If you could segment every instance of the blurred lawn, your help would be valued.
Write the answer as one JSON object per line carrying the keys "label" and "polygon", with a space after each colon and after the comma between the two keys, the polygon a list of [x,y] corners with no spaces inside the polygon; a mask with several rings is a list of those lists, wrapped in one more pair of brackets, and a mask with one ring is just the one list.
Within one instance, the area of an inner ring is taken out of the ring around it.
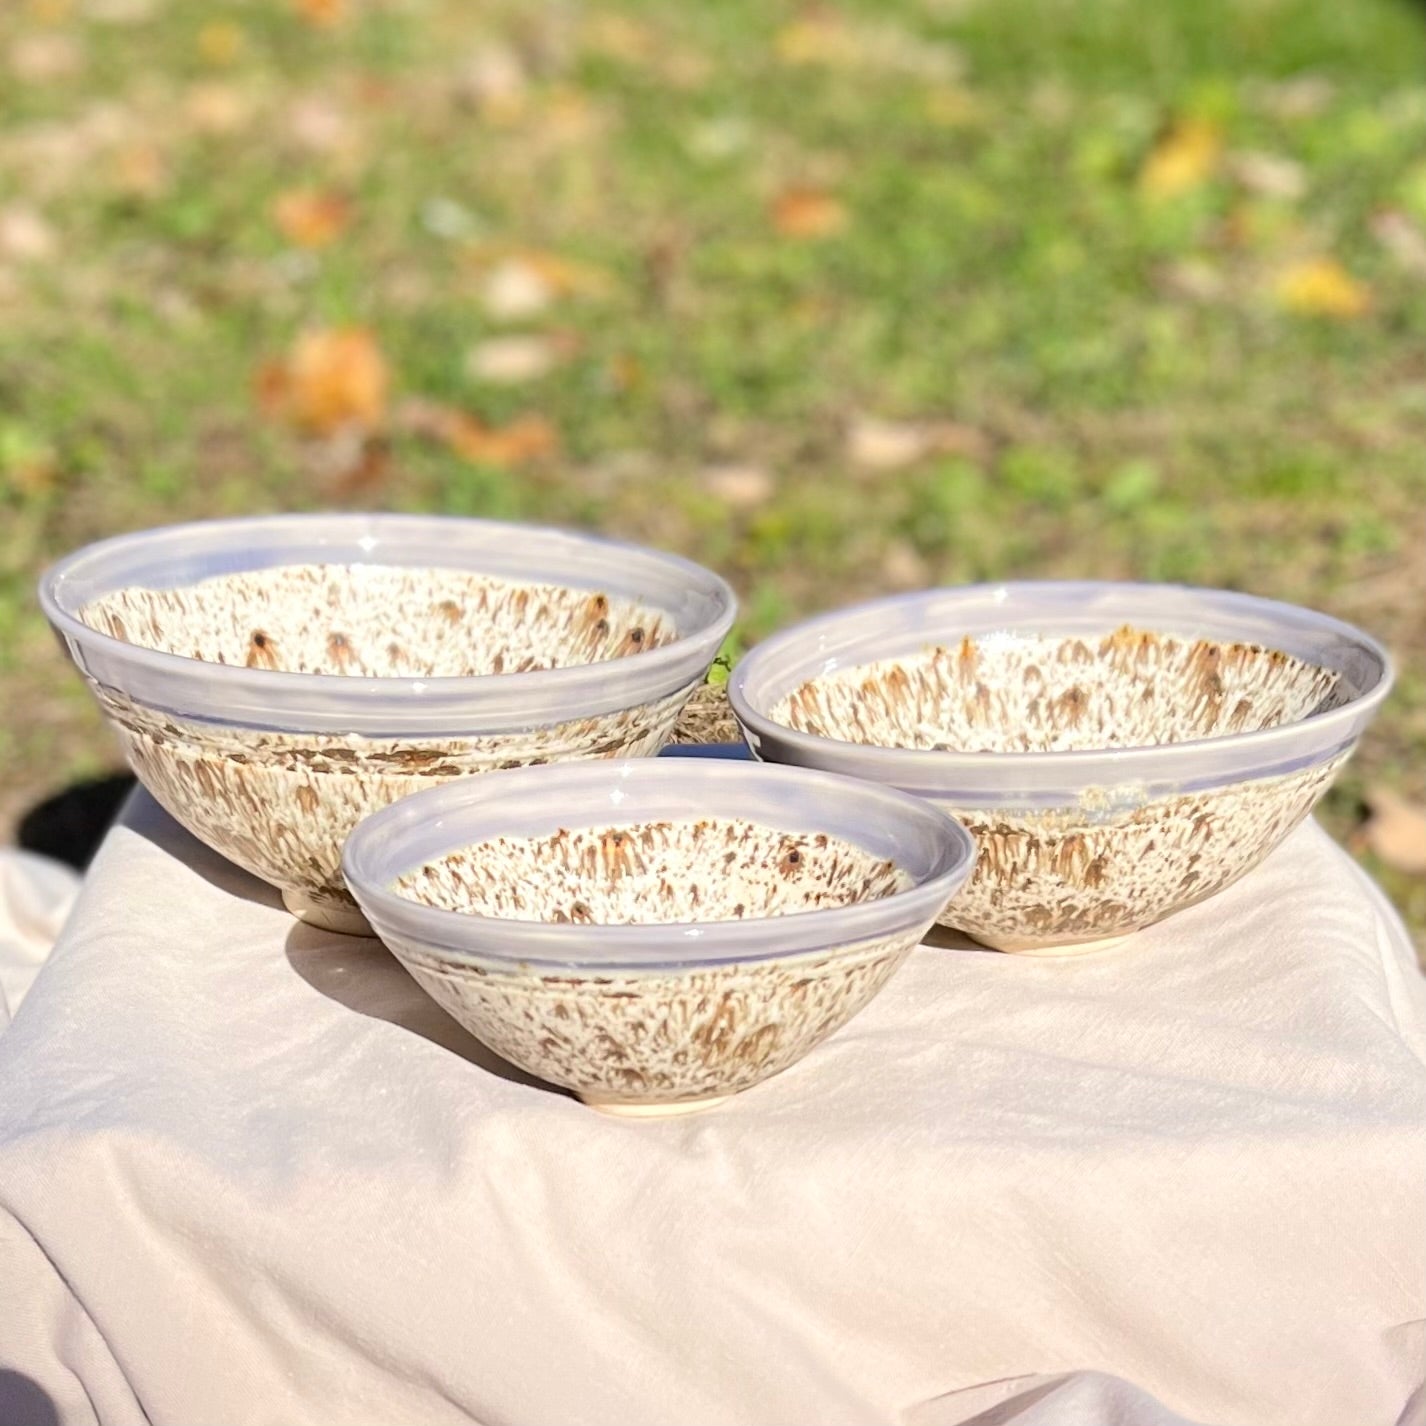
{"label": "blurred lawn", "polygon": [[[481,4],[452,0],[13,0],[0,8],[0,672],[5,684],[0,776],[5,811],[114,762],[108,740],[33,609],[32,582],[45,560],[99,534],[185,517],[343,503],[583,522],[683,551],[730,573],[745,596],[744,642],[804,612],[883,590],[1008,575],[1135,576],[1237,587],[1307,603],[1364,623],[1401,655],[1400,687],[1326,813],[1353,844],[1371,787],[1426,798],[1426,467],[1426,11],[1399,0],[931,0],[804,9],[775,4]],[[1422,934],[1426,888],[1364,853]]]}

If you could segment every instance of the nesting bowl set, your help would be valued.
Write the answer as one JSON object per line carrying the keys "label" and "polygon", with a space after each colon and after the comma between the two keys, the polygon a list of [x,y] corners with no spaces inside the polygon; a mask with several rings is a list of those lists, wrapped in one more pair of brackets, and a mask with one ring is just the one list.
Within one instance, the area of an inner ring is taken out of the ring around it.
{"label": "nesting bowl set", "polygon": [[1370,637],[1325,615],[1246,595],[1149,584],[1033,583],[943,589],[874,602],[805,622],[763,641],[735,666],[727,693],[755,762],[655,759],[734,623],[735,596],[719,576],[671,555],[576,533],[479,520],[357,514],[256,517],[150,530],[86,546],[45,574],[40,603],[149,792],[202,842],[279,889],[294,916],[334,931],[378,935],[438,1004],[503,1057],[611,1114],[665,1114],[703,1108],[787,1068],[863,1008],[938,920],[997,950],[1049,956],[1092,952],[1213,895],[1258,864],[1317,803],[1390,689],[1390,659]]}

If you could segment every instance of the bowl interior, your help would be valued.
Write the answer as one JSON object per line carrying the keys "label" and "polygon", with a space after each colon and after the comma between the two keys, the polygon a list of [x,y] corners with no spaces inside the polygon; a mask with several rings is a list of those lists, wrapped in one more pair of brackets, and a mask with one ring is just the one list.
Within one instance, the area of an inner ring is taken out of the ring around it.
{"label": "bowl interior", "polygon": [[126,642],[206,662],[299,673],[400,677],[464,677],[554,669],[622,657],[661,646],[678,637],[673,621],[660,611],[616,594],[459,569],[336,563],[287,564],[218,574],[178,587],[126,586],[89,601],[77,613],[90,628]]}
{"label": "bowl interior", "polygon": [[770,718],[794,730],[847,742],[905,749],[998,753],[1057,752],[1172,744],[1260,730],[1298,721],[1346,702],[1350,695],[1339,672],[1265,645],[1197,638],[1127,624],[1099,634],[1001,630],[924,647],[897,657],[827,669],[800,683],[772,705]]}
{"label": "bowl interior", "polygon": [[447,910],[488,917],[560,924],[613,925],[661,924],[751,919],[818,910],[878,899],[912,887],[915,878],[893,861],[826,832],[789,832],[740,817],[688,816],[557,831],[542,837],[498,836],[446,853],[400,878],[392,889],[408,899]]}

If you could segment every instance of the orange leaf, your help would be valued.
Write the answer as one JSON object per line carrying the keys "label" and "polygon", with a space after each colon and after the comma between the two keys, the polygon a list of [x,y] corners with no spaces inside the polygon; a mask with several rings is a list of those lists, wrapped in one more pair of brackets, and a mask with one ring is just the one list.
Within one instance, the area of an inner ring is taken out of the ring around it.
{"label": "orange leaf", "polygon": [[347,0],[293,0],[293,6],[299,17],[314,27],[333,27],[342,23],[347,17],[348,11]]}
{"label": "orange leaf", "polygon": [[558,432],[542,417],[528,413],[501,427],[491,427],[472,415],[456,412],[447,419],[443,433],[445,441],[453,451],[474,463],[506,468],[528,464],[553,455],[559,448]]}
{"label": "orange leaf", "polygon": [[1335,259],[1328,257],[1305,259],[1291,266],[1279,276],[1276,286],[1276,298],[1285,309],[1304,315],[1350,319],[1364,315],[1371,307],[1372,295],[1369,287],[1354,277]]}
{"label": "orange leaf", "polygon": [[125,148],[116,157],[115,172],[120,190],[137,198],[153,198],[159,196],[167,187],[167,169],[162,154],[151,145],[139,144]]}
{"label": "orange leaf", "polygon": [[846,226],[849,216],[845,206],[835,197],[819,189],[807,188],[792,188],[779,195],[773,204],[772,217],[774,227],[783,236],[797,238],[820,238],[834,234]]}
{"label": "orange leaf", "polygon": [[350,222],[351,206],[345,198],[332,192],[300,189],[279,194],[272,206],[273,220],[284,237],[297,246],[315,248],[327,246],[340,237]]}
{"label": "orange leaf", "polygon": [[1140,188],[1149,197],[1158,199],[1174,197],[1199,187],[1211,177],[1218,167],[1223,152],[1223,136],[1219,126],[1206,120],[1189,118],[1178,121],[1164,133],[1146,159],[1139,177]]}
{"label": "orange leaf", "polygon": [[361,327],[312,330],[299,335],[286,360],[265,364],[257,374],[257,398],[265,410],[311,435],[326,435],[346,427],[372,430],[384,421],[390,384],[388,366],[372,333]]}

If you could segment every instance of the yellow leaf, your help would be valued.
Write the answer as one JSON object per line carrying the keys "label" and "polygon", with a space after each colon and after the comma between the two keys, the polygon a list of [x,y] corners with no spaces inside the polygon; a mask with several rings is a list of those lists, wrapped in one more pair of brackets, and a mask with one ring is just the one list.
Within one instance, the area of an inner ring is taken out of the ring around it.
{"label": "yellow leaf", "polygon": [[790,65],[856,66],[863,58],[857,34],[836,18],[809,17],[792,22],[780,30],[775,39],[775,51],[781,62]]}
{"label": "yellow leaf", "polygon": [[258,374],[258,398],[268,413],[286,420],[308,434],[327,435],[344,428],[375,429],[385,418],[390,381],[387,363],[373,334],[363,327],[309,330],[298,337],[286,359],[266,365]]}
{"label": "yellow leaf", "polygon": [[1223,137],[1219,126],[1206,120],[1190,118],[1178,121],[1163,135],[1145,160],[1139,179],[1141,190],[1152,199],[1170,198],[1195,189],[1212,177],[1222,157]]}
{"label": "yellow leaf", "polygon": [[845,206],[834,196],[820,189],[800,187],[786,190],[775,199],[772,209],[773,225],[781,235],[794,238],[820,238],[834,234],[846,226],[849,216]]}
{"label": "yellow leaf", "polygon": [[1281,272],[1276,285],[1276,296],[1281,306],[1294,313],[1349,319],[1364,315],[1371,308],[1372,296],[1370,287],[1353,277],[1335,258],[1319,257],[1300,261]]}
{"label": "yellow leaf", "polygon": [[312,248],[328,246],[344,233],[350,221],[351,209],[349,202],[340,195],[326,191],[299,189],[280,194],[274,201],[272,209],[273,220],[285,239],[298,246]]}
{"label": "yellow leaf", "polygon": [[958,128],[975,123],[981,116],[981,104],[975,96],[966,90],[951,86],[938,86],[928,93],[925,100],[924,109],[927,119],[941,127]]}
{"label": "yellow leaf", "polygon": [[219,20],[206,23],[198,33],[198,47],[201,57],[208,63],[215,66],[227,66],[235,62],[243,53],[246,43],[246,34],[240,26],[230,21]]}

